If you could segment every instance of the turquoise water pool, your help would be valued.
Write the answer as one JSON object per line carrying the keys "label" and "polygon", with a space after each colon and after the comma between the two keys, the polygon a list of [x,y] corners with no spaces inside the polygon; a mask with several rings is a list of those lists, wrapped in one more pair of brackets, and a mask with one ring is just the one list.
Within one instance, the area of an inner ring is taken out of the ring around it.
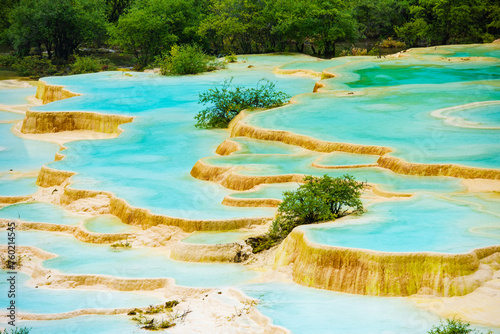
{"label": "turquoise water pool", "polygon": [[189,172],[198,159],[213,153],[218,145],[229,136],[226,130],[199,130],[194,127],[194,115],[203,107],[196,103],[199,93],[208,89],[215,83],[232,77],[235,84],[251,86],[264,77],[275,82],[278,88],[292,95],[308,91],[315,82],[309,78],[291,78],[272,74],[273,64],[289,60],[309,59],[301,56],[249,56],[246,64],[252,63],[255,67],[250,70],[242,64],[237,64],[229,69],[201,75],[178,77],[166,77],[142,73],[137,73],[127,76],[120,72],[112,72],[46,79],[49,83],[66,85],[68,89],[85,94],[81,96],[56,102],[36,108],[36,110],[61,110],[94,111],[137,116],[133,123],[121,126],[126,130],[117,139],[109,140],[71,142],[65,152],[66,159],[49,164],[53,168],[78,172],[77,176],[73,178],[75,188],[107,190],[128,201],[131,205],[150,209],[155,213],[187,218],[199,219],[272,216],[274,210],[267,208],[239,208],[223,206],[220,202],[230,192],[218,185],[197,180],[191,177]]}
{"label": "turquoise water pool", "polygon": [[[16,306],[20,312],[40,314],[60,313],[89,308],[107,309],[131,307],[145,307],[160,304],[166,300],[162,297],[142,294],[131,292],[126,292],[101,290],[65,289],[51,289],[43,286],[36,288],[28,283],[30,277],[23,273],[18,273],[16,278],[17,286],[19,292],[16,297]],[[3,270],[0,275],[2,279],[0,282],[0,291],[3,296],[7,296],[9,285],[6,280],[9,275]]]}
{"label": "turquoise water pool", "polygon": [[[465,253],[477,248],[500,244],[500,234],[491,233],[496,229],[500,229],[500,215],[487,211],[480,211],[476,204],[467,202],[467,197],[463,197],[461,202],[457,201],[461,196],[454,196],[455,201],[430,195],[422,195],[405,201],[398,201],[376,204],[369,206],[366,213],[359,217],[349,217],[330,224],[304,227],[310,240],[316,243],[328,245],[367,249],[391,252],[421,252],[426,251],[448,253]],[[476,203],[482,200],[477,198]],[[497,207],[500,202],[496,201]]]}
{"label": "turquoise water pool", "polygon": [[[30,334],[64,333],[73,334],[108,334],[125,333],[129,334],[142,333],[149,333],[150,331],[140,329],[139,326],[128,317],[123,315],[113,316],[82,316],[68,319],[47,321],[22,321],[18,322],[18,327],[26,327],[31,328]],[[0,323],[0,325],[5,326],[5,323]]]}
{"label": "turquoise water pool", "polygon": [[[409,301],[403,298],[393,298],[352,295],[304,287],[293,283],[288,283],[272,282],[274,283],[253,284],[242,287],[243,291],[250,296],[262,300],[257,307],[260,311],[273,319],[273,324],[284,326],[296,334],[304,333],[327,334],[419,334],[426,333],[434,325],[438,325],[440,320],[436,315],[416,307]],[[495,334],[500,333],[500,328],[491,328]],[[475,328],[488,329],[481,326],[471,326]]]}
{"label": "turquoise water pool", "polygon": [[499,130],[495,130],[460,128],[446,124],[443,120],[431,116],[431,112],[438,109],[463,105],[475,102],[500,100],[500,88],[495,85],[476,83],[452,83],[441,85],[419,85],[396,87],[388,89],[374,89],[361,96],[336,96],[331,93],[319,93],[302,95],[296,98],[300,102],[280,108],[250,115],[244,122],[263,128],[289,131],[328,141],[390,147],[395,151],[391,154],[412,162],[423,163],[454,163],[477,167],[500,168],[500,148],[498,144]]}
{"label": "turquoise water pool", "polygon": [[101,215],[96,217],[85,220],[84,226],[87,230],[91,232],[102,233],[119,233],[132,232],[136,232],[140,229],[138,227],[125,224],[117,217],[112,215]]}
{"label": "turquoise water pool", "polygon": [[37,87],[28,87],[26,88],[0,89],[0,104],[7,105],[23,105],[28,104],[27,97],[30,96],[34,96],[36,92]]}
{"label": "turquoise water pool", "polygon": [[0,196],[18,196],[29,195],[35,193],[38,189],[36,182],[36,177],[13,177],[7,173],[0,173]]}
{"label": "turquoise water pool", "polygon": [[11,169],[16,172],[28,172],[37,170],[44,164],[53,160],[55,154],[59,149],[58,145],[52,143],[22,139],[14,135],[11,130],[14,124],[6,123],[0,123],[0,159],[1,163],[0,168],[0,173],[10,171]]}
{"label": "turquoise water pool", "polygon": [[477,64],[470,63],[447,65],[412,65],[408,66],[397,64],[388,64],[372,65],[372,67],[356,70],[352,73],[359,78],[355,81],[344,83],[352,88],[359,88],[402,85],[413,84],[436,84],[469,81],[496,80],[500,79],[500,64],[495,63],[488,66],[484,66],[478,67]]}
{"label": "turquoise water pool", "polygon": [[0,218],[15,220],[20,219],[24,221],[38,222],[68,225],[78,225],[81,221],[87,217],[70,212],[59,206],[53,204],[41,202],[31,202],[29,203],[22,203],[10,205],[0,209]]}
{"label": "turquoise water pool", "polygon": [[[43,262],[44,267],[51,269],[57,269],[64,273],[77,274],[97,274],[110,275],[118,277],[148,278],[155,277],[173,277],[178,285],[200,287],[213,287],[230,286],[247,282],[255,278],[258,274],[237,264],[214,264],[181,262],[170,260],[166,251],[159,248],[135,248],[118,251],[113,250],[109,245],[89,244],[77,240],[72,236],[62,234],[39,231],[18,231],[16,239],[18,245],[34,246],[51,253],[57,254],[57,257]],[[0,231],[0,240],[7,240],[7,231]]]}

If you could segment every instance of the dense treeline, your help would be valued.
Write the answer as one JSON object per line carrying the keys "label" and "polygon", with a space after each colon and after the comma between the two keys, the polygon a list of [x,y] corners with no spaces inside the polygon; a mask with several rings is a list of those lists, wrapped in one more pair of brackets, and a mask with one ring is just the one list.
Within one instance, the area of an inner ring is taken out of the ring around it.
{"label": "dense treeline", "polygon": [[174,44],[198,44],[209,54],[252,53],[290,51],[303,52],[307,49],[314,54],[330,57],[340,53],[339,43],[351,43],[363,39],[381,40],[389,37],[406,42],[407,47],[462,43],[489,42],[500,36],[500,3],[496,0],[0,0],[0,32],[3,44],[10,46],[18,56],[36,55],[61,62],[68,61],[74,53],[85,48],[110,47],[117,48],[134,56],[136,67],[144,67],[153,62],[157,56],[167,53]]}

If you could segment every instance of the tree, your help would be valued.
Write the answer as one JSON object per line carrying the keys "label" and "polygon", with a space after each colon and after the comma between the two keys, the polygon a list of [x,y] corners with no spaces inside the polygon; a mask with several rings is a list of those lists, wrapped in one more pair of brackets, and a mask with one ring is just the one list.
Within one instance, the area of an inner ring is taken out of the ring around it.
{"label": "tree", "polygon": [[348,6],[347,2],[341,0],[327,1],[316,0],[311,2],[311,7],[307,14],[311,17],[314,30],[312,30],[315,44],[320,48],[321,52],[324,56],[335,56],[336,48],[337,43],[346,41],[353,42],[357,37],[357,23],[352,14],[352,10]]}
{"label": "tree", "polygon": [[225,128],[229,123],[238,113],[244,109],[255,108],[269,108],[281,106],[288,101],[289,96],[283,92],[275,90],[275,84],[266,80],[259,81],[256,88],[247,88],[233,85],[231,80],[226,80],[220,88],[216,86],[203,93],[199,93],[199,103],[204,104],[209,104],[209,107],[199,112],[195,117],[197,121],[196,127],[203,128]]}
{"label": "tree", "polygon": [[47,52],[49,59],[53,55],[59,59],[67,60],[79,46],[86,42],[93,43],[103,39],[105,33],[104,0],[21,0],[19,4],[11,13],[11,26],[9,30],[9,34],[16,52],[22,56],[28,55],[32,47],[36,50],[36,54],[42,56],[43,50]]}
{"label": "tree", "polygon": [[8,37],[6,33],[10,25],[9,18],[12,10],[18,5],[19,1],[20,0],[0,0],[0,8],[2,9],[0,12],[0,44],[6,44],[8,41]]}
{"label": "tree", "polygon": [[409,20],[410,10],[410,5],[416,0],[355,0],[354,17],[358,23],[360,35],[370,39],[385,38],[395,36],[394,27],[403,25]]}
{"label": "tree", "polygon": [[126,12],[132,4],[133,0],[105,0],[106,6],[106,16],[109,22],[117,22],[120,16]]}
{"label": "tree", "polygon": [[[404,39],[407,44],[412,45],[418,44],[419,40],[423,41],[427,45],[445,45],[451,43],[464,43],[481,42],[484,34],[488,25],[487,1],[477,0],[419,0],[417,4],[410,8],[411,21],[395,29],[398,36]],[[418,39],[414,38],[415,34],[419,36]]]}
{"label": "tree", "polygon": [[230,0],[211,0],[208,9],[208,14],[201,22],[199,28],[199,34],[212,40],[213,42],[212,47],[221,52],[234,52],[251,53],[255,51],[259,52],[269,35],[270,29],[265,21],[266,19],[266,1]]}
{"label": "tree", "polygon": [[284,192],[283,201],[278,208],[277,217],[271,226],[269,235],[273,238],[281,239],[287,236],[294,227],[305,224],[309,224],[320,221],[335,219],[353,213],[359,213],[363,211],[363,205],[360,199],[361,194],[366,185],[365,183],[356,181],[350,174],[335,178],[325,175],[321,177],[308,176],[304,178],[305,183],[296,190]]}
{"label": "tree", "polygon": [[120,17],[116,25],[110,27],[109,31],[112,38],[112,42],[118,45],[126,52],[133,54],[140,68],[149,64],[154,58],[163,52],[170,49],[175,43],[191,43],[196,40],[194,25],[196,25],[199,17],[197,2],[194,0],[137,0],[131,7],[129,11]]}
{"label": "tree", "polygon": [[[459,320],[453,319],[447,319],[445,324],[442,323],[438,326],[433,326],[431,330],[427,333],[432,334],[469,334],[467,333],[476,334],[482,334],[477,330],[471,329],[469,323],[465,323]],[[492,331],[488,331],[487,334],[492,334]]]}

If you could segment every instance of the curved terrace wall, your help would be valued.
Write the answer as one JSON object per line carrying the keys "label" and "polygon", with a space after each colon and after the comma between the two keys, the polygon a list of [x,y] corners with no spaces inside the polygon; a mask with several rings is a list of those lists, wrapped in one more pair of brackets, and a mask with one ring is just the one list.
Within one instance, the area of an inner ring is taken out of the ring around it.
{"label": "curved terrace wall", "polygon": [[[214,219],[210,220],[194,219],[178,218],[165,215],[155,214],[147,209],[133,207],[124,200],[116,197],[113,193],[102,191],[84,190],[76,189],[66,186],[61,199],[61,205],[68,205],[77,200],[87,198],[91,198],[100,195],[106,195],[110,200],[110,213],[121,219],[123,223],[139,226],[144,229],[161,224],[172,226],[176,226],[187,232],[200,231],[214,231],[238,229],[258,225],[265,224],[269,219],[269,217],[239,218],[231,219]],[[65,179],[56,170],[46,167],[42,171],[49,171],[42,178],[46,184],[60,185],[70,178],[74,173]],[[51,179],[52,175],[55,175],[55,180]]]}
{"label": "curved terrace wall", "polygon": [[22,125],[21,132],[28,134],[52,133],[65,131],[86,130],[105,133],[121,133],[120,125],[126,123],[132,122],[134,117],[117,115],[111,115],[89,112],[46,112],[28,111]]}
{"label": "curved terrace wall", "polygon": [[426,252],[404,253],[383,252],[352,248],[328,246],[316,244],[308,240],[303,230],[295,228],[279,247],[276,254],[275,267],[285,266],[293,263],[293,278],[295,282],[307,286],[355,294],[385,296],[409,296],[415,294],[432,294],[444,296],[460,296],[470,293],[485,281],[492,278],[493,270],[485,262],[500,263],[500,246],[481,248],[465,254],[447,254]]}
{"label": "curved terrace wall", "polygon": [[38,81],[37,89],[35,97],[41,100],[45,104],[59,100],[65,99],[76,96],[80,96],[82,94],[72,92],[64,88],[64,86],[50,85],[42,80]]}
{"label": "curved terrace wall", "polygon": [[[299,146],[314,151],[323,153],[342,152],[361,154],[379,155],[380,157],[377,162],[378,166],[392,171],[399,174],[409,175],[432,176],[448,176],[460,178],[465,178],[500,179],[500,170],[496,169],[463,166],[454,164],[424,164],[407,162],[402,159],[386,155],[393,150],[387,147],[343,143],[339,143],[324,141],[286,131],[265,129],[247,124],[243,120],[247,114],[243,110],[230,124],[231,137],[243,136],[255,139],[274,141],[279,141],[291,145]],[[323,166],[314,166],[321,168]]]}
{"label": "curved terrace wall", "polygon": [[478,178],[500,180],[500,170],[496,169],[480,168],[470,167],[451,164],[424,164],[407,162],[402,159],[385,155],[379,158],[377,162],[380,167],[388,169],[399,174],[425,176],[449,176],[467,179]]}
{"label": "curved terrace wall", "polygon": [[243,136],[255,139],[274,141],[279,141],[288,144],[302,147],[314,151],[326,153],[336,152],[335,151],[351,153],[375,155],[383,155],[392,151],[392,149],[385,147],[369,145],[350,144],[346,143],[339,143],[324,141],[286,131],[265,129],[247,124],[241,120],[246,116],[246,112],[242,112],[240,117],[230,124],[231,137]]}

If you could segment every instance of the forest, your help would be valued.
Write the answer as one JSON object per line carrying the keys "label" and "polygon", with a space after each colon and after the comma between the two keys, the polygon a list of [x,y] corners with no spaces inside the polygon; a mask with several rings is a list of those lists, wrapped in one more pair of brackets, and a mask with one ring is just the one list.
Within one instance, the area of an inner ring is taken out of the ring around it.
{"label": "forest", "polygon": [[[435,45],[490,42],[500,36],[500,3],[495,0],[238,0],[0,0],[0,33],[3,55],[0,61],[0,66],[10,66],[29,56],[27,63],[39,62],[55,73],[64,65],[74,62],[78,55],[95,55],[98,50],[109,50],[128,57],[126,62],[137,70],[153,65],[158,57],[167,52],[175,45],[196,45],[209,55],[219,56],[223,55],[280,52],[292,52],[307,53],[326,58],[344,55],[378,54],[378,47],[395,47],[404,48]],[[102,66],[124,65],[114,59],[103,59]],[[362,41],[371,41],[367,51],[353,46]]]}

